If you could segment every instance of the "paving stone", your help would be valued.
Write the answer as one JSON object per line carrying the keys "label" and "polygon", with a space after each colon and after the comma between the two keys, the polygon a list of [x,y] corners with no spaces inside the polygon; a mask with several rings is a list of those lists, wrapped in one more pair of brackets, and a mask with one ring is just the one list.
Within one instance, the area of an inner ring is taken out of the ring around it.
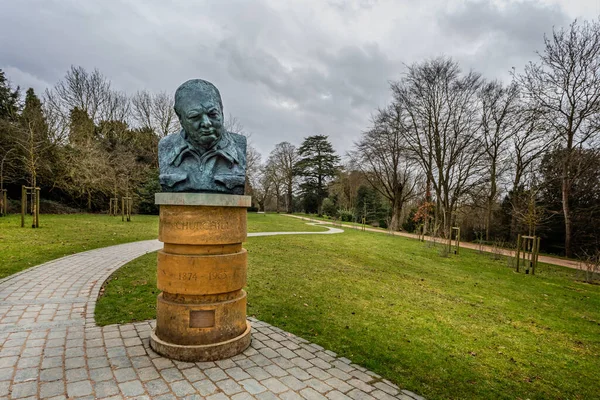
{"label": "paving stone", "polygon": [[12,382],[6,381],[2,382],[0,382],[0,396],[6,396],[9,394],[9,390],[11,383]]}
{"label": "paving stone", "polygon": [[207,396],[217,391],[218,390],[216,386],[210,380],[206,379],[207,380],[202,380],[194,383],[193,385],[198,391],[202,396]]}
{"label": "paving stone", "polygon": [[246,392],[240,392],[242,393],[238,393],[230,397],[233,400],[252,400],[256,398]]}
{"label": "paving stone", "polygon": [[141,382],[142,381],[135,380],[134,381],[130,381],[118,384],[119,387],[123,395],[127,397],[136,396],[143,394],[145,390]]}
{"label": "paving stone", "polygon": [[80,382],[68,383],[67,386],[67,395],[70,397],[77,397],[86,396],[92,394],[93,390],[92,386],[91,381],[78,381]]}
{"label": "paving stone", "polygon": [[266,379],[272,376],[271,374],[270,374],[261,367],[253,367],[246,369],[246,371],[245,372],[252,376],[254,379],[261,380]]}
{"label": "paving stone", "polygon": [[189,382],[195,382],[206,378],[205,374],[202,373],[199,368],[195,367],[191,368],[185,369],[181,371],[182,373]]}
{"label": "paving stone", "polygon": [[59,380],[63,378],[63,376],[64,372],[62,367],[54,367],[56,368],[43,369],[40,373],[40,381],[45,382]]}
{"label": "paving stone", "polygon": [[328,373],[341,380],[346,381],[352,378],[352,376],[341,370],[337,368],[332,368],[327,371]]}
{"label": "paving stone", "polygon": [[111,368],[100,368],[96,369],[90,370],[90,378],[95,381],[99,382],[100,381],[112,380],[114,379]]}
{"label": "paving stone", "polygon": [[88,370],[84,369],[85,368],[82,368],[78,369],[66,370],[66,378],[67,382],[75,382],[85,380],[89,379],[88,378]]}
{"label": "paving stone", "polygon": [[370,392],[374,390],[373,386],[369,385],[362,381],[355,378],[348,380],[347,383],[365,392]]}
{"label": "paving stone", "polygon": [[[392,396],[386,393],[381,390],[377,389],[369,394],[379,400],[394,400],[398,398],[398,396]],[[406,395],[401,395],[404,396]]]}
{"label": "paving stone", "polygon": [[279,400],[279,398],[275,393],[268,391],[261,393],[256,395],[255,397],[259,400]]}
{"label": "paving stone", "polygon": [[196,389],[188,382],[183,380],[171,383],[170,385],[174,394],[179,398],[188,395],[195,393],[196,393]]}
{"label": "paving stone", "polygon": [[312,378],[308,380],[307,379],[306,384],[321,393],[326,393],[331,390],[332,390],[332,387],[327,384],[323,381],[319,379]]}
{"label": "paving stone", "polygon": [[206,399],[209,400],[229,400],[229,397],[222,393],[218,393],[207,397]]}
{"label": "paving stone", "polygon": [[326,394],[326,397],[331,400],[350,400],[351,398],[340,392],[336,390],[334,390]]}
{"label": "paving stone", "polygon": [[277,365],[269,365],[264,367],[265,372],[266,371],[270,374],[276,377],[281,377],[287,375],[288,375],[288,373]]}
{"label": "paving stone", "polygon": [[302,389],[306,387],[307,385],[306,383],[300,380],[293,376],[289,375],[284,377],[279,378],[282,383],[283,383],[290,388],[297,391]]}
{"label": "paving stone", "polygon": [[93,385],[95,391],[95,395],[99,398],[112,396],[119,394],[119,388],[116,382],[112,381],[104,381],[102,382],[95,382]]}
{"label": "paving stone", "polygon": [[157,379],[161,376],[160,375],[155,368],[151,367],[145,367],[137,370],[137,374],[140,380],[144,382],[152,380]]}
{"label": "paving stone", "polygon": [[377,382],[372,385],[390,395],[394,396],[394,395],[398,394],[399,391],[391,386],[385,383],[381,382]]}
{"label": "paving stone", "polygon": [[351,398],[355,400],[372,400],[375,398],[374,397],[358,389],[354,389],[347,394],[350,398]]}
{"label": "paving stone", "polygon": [[176,381],[181,380],[184,378],[180,371],[176,368],[167,368],[169,369],[164,369],[160,371],[160,376],[168,382],[172,382]]}
{"label": "paving stone", "polygon": [[44,399],[53,397],[61,395],[64,395],[65,391],[65,386],[64,382],[60,381],[53,382],[42,383],[40,386],[40,398]]}
{"label": "paving stone", "polygon": [[151,396],[155,396],[168,392],[170,389],[166,382],[162,379],[156,379],[147,382],[146,381],[144,385],[146,386],[147,391]]}
{"label": "paving stone", "polygon": [[274,377],[261,381],[260,383],[272,392],[277,393],[282,393],[290,389],[278,379]]}
{"label": "paving stone", "polygon": [[223,370],[219,368],[211,368],[203,371],[206,376],[213,381],[216,382],[227,378],[227,376]]}
{"label": "paving stone", "polygon": [[260,384],[257,380],[253,379],[247,379],[240,382],[239,382],[248,393],[252,394],[256,394],[261,393],[267,390],[267,388]]}
{"label": "paving stone", "polygon": [[232,379],[224,379],[226,380],[217,381],[216,386],[220,388],[225,394],[230,395],[237,393],[241,391],[242,391],[242,387],[236,383],[237,382]]}
{"label": "paving stone", "polygon": [[26,368],[24,369],[19,369],[17,370],[13,379],[14,382],[25,382],[30,381],[37,380],[38,377],[40,373],[38,368]]}
{"label": "paving stone", "polygon": [[85,367],[85,358],[81,357],[76,357],[74,358],[69,358],[65,360],[65,368],[68,369],[81,368]]}
{"label": "paving stone", "polygon": [[238,381],[250,378],[250,375],[240,368],[238,367],[233,367],[235,368],[230,368],[225,370],[224,372],[231,376],[234,380]]}
{"label": "paving stone", "polygon": [[299,394],[303,397],[308,400],[326,400],[327,398],[312,388],[309,387],[302,390],[301,390]]}
{"label": "paving stone", "polygon": [[337,378],[333,377],[325,381],[325,383],[334,388],[344,393],[345,393],[353,389],[353,386],[352,386],[341,380]]}
{"label": "paving stone", "polygon": [[36,395],[38,390],[37,386],[37,382],[26,382],[24,383],[17,383],[12,386],[12,391],[11,395],[13,399],[23,398]]}
{"label": "paving stone", "polygon": [[361,371],[356,370],[349,373],[351,375],[362,381],[367,383],[372,381],[374,378],[371,376]]}
{"label": "paving stone", "polygon": [[313,367],[306,370],[306,371],[313,376],[318,379],[324,380],[328,379],[332,377],[329,373],[324,371],[323,369],[317,367]]}
{"label": "paving stone", "polygon": [[424,398],[423,397],[416,394],[410,391],[406,390],[402,390],[401,392],[406,395],[414,399],[415,400],[424,400]]}

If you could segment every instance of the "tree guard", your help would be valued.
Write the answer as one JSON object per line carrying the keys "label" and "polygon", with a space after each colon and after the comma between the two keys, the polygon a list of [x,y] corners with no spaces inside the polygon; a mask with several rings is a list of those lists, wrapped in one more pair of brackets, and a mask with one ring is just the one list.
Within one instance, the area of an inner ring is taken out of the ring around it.
{"label": "tree guard", "polygon": [[531,268],[531,274],[534,275],[537,266],[539,254],[540,242],[541,238],[534,236],[525,236],[519,234],[517,240],[517,245],[515,257],[516,259],[516,272],[520,272],[521,264],[525,269],[525,273],[528,275]]}
{"label": "tree guard", "polygon": [[31,214],[33,217],[32,228],[39,228],[39,211],[40,191],[40,187],[29,187],[22,185],[21,208],[21,227],[25,227],[25,215],[27,211],[28,206],[28,202],[27,197],[30,196],[31,198]]}

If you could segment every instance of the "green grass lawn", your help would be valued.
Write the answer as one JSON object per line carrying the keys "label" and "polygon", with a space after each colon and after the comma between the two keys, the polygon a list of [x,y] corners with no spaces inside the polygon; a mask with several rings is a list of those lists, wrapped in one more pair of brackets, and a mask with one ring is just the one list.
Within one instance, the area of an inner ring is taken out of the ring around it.
{"label": "green grass lawn", "polygon": [[300,231],[304,232],[317,231],[326,231],[327,229],[318,226],[308,225],[309,221],[303,221],[298,219],[287,217],[277,214],[268,214],[248,213],[248,232],[283,232]]}
{"label": "green grass lawn", "polygon": [[31,217],[27,216],[25,227],[20,228],[20,215],[11,215],[0,218],[0,278],[2,278],[28,268],[62,256],[93,249],[122,243],[156,238],[158,233],[158,216],[133,215],[131,222],[122,222],[120,217],[110,217],[106,215],[89,214],[52,215],[41,214],[40,219],[40,228],[31,229]]}
{"label": "green grass lawn", "polygon": [[[40,228],[30,229],[31,217],[27,216],[25,228],[20,228],[20,214],[0,218],[0,279],[30,267],[67,255],[92,249],[129,242],[157,238],[158,230],[158,216],[134,215],[131,222],[123,222],[121,218],[98,214],[40,215]],[[281,231],[325,231],[322,227],[309,226],[302,222],[272,214],[264,214],[248,213],[248,232]]]}
{"label": "green grass lawn", "polygon": [[[248,314],[324,346],[380,374],[401,386],[430,398],[584,399],[597,398],[600,392],[600,286],[584,284],[576,280],[575,271],[541,264],[535,276],[514,273],[504,261],[493,261],[490,256],[463,249],[460,256],[440,258],[438,250],[415,240],[376,233],[347,230],[342,234],[248,238],[246,245],[249,252]],[[153,318],[156,294],[156,254],[148,254],[128,264],[114,274],[97,306],[96,317],[99,325]],[[303,223],[283,216],[267,215],[263,228],[273,224]]]}

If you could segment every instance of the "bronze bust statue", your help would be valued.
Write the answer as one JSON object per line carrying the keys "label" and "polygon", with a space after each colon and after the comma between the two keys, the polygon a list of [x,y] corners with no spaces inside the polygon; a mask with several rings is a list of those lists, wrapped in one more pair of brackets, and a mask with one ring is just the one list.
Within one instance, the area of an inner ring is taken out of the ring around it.
{"label": "bronze bust statue", "polygon": [[227,132],[224,126],[223,106],[219,91],[212,83],[199,79],[193,79],[182,84],[176,91],[174,108],[182,127],[181,131],[162,138],[159,143],[159,179],[163,192],[206,192],[236,194],[244,194],[246,166],[246,139],[243,135]]}

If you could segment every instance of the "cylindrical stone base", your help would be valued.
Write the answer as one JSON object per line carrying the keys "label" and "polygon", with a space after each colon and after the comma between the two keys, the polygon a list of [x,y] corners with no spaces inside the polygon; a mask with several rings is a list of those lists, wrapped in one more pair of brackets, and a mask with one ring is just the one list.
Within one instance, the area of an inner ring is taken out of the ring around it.
{"label": "cylindrical stone base", "polygon": [[247,254],[241,243],[246,239],[246,209],[250,204],[250,196],[184,193],[158,193],[155,202],[160,205],[159,238],[165,245],[158,255],[157,286],[162,291],[157,300],[157,326],[150,339],[151,347],[158,353],[167,357],[183,361],[212,361],[234,356],[249,346],[251,338],[251,328],[246,319],[246,293],[242,288],[246,285]]}

